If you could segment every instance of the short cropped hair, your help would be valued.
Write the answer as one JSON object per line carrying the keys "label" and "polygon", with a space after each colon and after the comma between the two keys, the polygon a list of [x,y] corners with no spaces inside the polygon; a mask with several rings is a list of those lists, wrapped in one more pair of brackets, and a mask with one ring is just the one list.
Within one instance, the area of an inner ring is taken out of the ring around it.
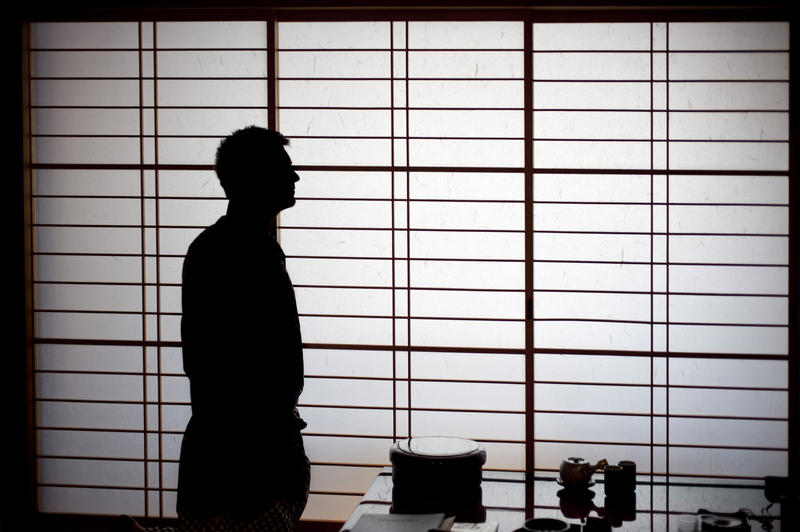
{"label": "short cropped hair", "polygon": [[280,154],[283,147],[289,144],[289,139],[277,131],[252,125],[235,131],[221,142],[216,152],[215,163],[215,171],[228,198],[244,185],[246,180],[251,179],[253,174],[257,172]]}

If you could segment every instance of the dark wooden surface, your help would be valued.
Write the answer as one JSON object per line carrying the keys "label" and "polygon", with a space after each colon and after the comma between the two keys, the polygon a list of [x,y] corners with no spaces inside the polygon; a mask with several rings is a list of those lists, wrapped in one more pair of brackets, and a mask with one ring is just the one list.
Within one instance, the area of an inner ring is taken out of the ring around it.
{"label": "dark wooden surface", "polygon": [[[651,484],[650,477],[641,476],[637,479],[635,520],[622,522],[622,527],[613,530],[632,531],[676,531],[680,519],[693,516],[701,509],[723,513],[745,509],[759,516],[769,504],[764,495],[762,482],[737,482],[697,479],[676,481],[672,478],[669,485],[655,479]],[[582,520],[565,516],[561,511],[558,493],[561,489],[553,477],[535,477],[532,483],[526,485],[524,473],[484,471],[482,484],[483,504],[487,510],[487,521],[499,522],[499,532],[512,532],[521,527],[526,518],[537,517],[558,518],[579,526]],[[343,532],[349,530],[363,513],[389,513],[391,505],[391,468],[384,468],[373,483],[356,509],[342,528]],[[601,474],[596,484],[590,488],[594,495],[591,501],[593,508],[587,517],[598,519],[606,504]],[[765,514],[771,522],[773,531],[780,531],[780,505],[773,505]],[[526,509],[526,490],[532,492],[533,507]],[[761,530],[761,523],[752,521],[751,530]]]}

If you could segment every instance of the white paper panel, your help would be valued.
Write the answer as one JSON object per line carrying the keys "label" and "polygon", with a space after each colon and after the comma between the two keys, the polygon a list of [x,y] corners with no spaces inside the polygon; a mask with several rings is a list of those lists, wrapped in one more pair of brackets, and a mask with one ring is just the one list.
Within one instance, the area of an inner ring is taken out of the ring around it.
{"label": "white paper panel", "polygon": [[651,295],[635,294],[572,293],[566,292],[539,292],[534,298],[534,317],[540,319],[595,319],[633,321],[650,321]]}
{"label": "white paper panel", "polygon": [[158,51],[158,76],[163,77],[170,77],[185,78],[190,77],[209,78],[232,77],[253,78],[266,77],[266,51],[246,50],[241,51],[213,50],[203,51]]}
{"label": "white paper panel", "polygon": [[390,261],[366,260],[292,258],[287,260],[287,268],[295,285],[312,284],[358,286],[391,286],[392,278],[391,265]]}
{"label": "white paper panel", "polygon": [[215,21],[213,22],[157,22],[156,29],[158,36],[158,47],[165,48],[266,48],[266,38],[267,26],[264,22],[256,21]]}
{"label": "white paper panel", "polygon": [[[355,198],[388,199],[392,198],[392,174],[381,172],[349,172],[301,171],[300,181],[295,184],[297,198],[340,198],[344,199]],[[283,212],[282,216],[290,214],[293,210]]]}
{"label": "white paper panel", "polygon": [[522,348],[524,344],[524,324],[520,322],[463,320],[411,320],[411,337],[413,345],[430,346],[485,348]]}
{"label": "white paper panel", "polygon": [[66,137],[38,137],[33,140],[33,157],[39,163],[72,164],[141,164],[140,147],[140,138],[136,138]]}
{"label": "white paper panel", "polygon": [[390,345],[392,341],[392,326],[391,319],[379,318],[352,318],[330,317],[301,317],[300,321],[303,332],[303,341],[309,343],[329,343],[383,345]]}
{"label": "white paper panel", "polygon": [[132,198],[128,199],[106,198],[93,199],[73,198],[36,198],[34,202],[35,223],[46,224],[63,224],[137,226],[141,225],[141,202],[137,199]]}
{"label": "white paper panel", "polygon": [[761,79],[766,80],[788,80],[789,70],[788,53],[699,53],[686,52],[669,54],[669,74],[670,80],[727,80],[740,81]]}
{"label": "white paper panel", "polygon": [[391,257],[391,234],[386,231],[332,230],[328,231],[297,229],[281,229],[281,245],[287,255],[333,256],[340,257]]}
{"label": "white paper panel", "polygon": [[142,405],[76,403],[54,402],[37,402],[38,423],[40,427],[98,428],[105,430],[143,430],[143,410]]}
{"label": "white paper panel", "polygon": [[72,513],[78,508],[87,513],[103,515],[119,515],[124,513],[131,515],[144,515],[144,493],[140,490],[124,490],[89,488],[49,487],[50,486],[39,487],[39,511],[49,513]]}
{"label": "white paper panel", "polygon": [[410,195],[411,199],[451,199],[520,201],[524,199],[524,182],[522,174],[508,173],[434,172],[425,173],[421,172],[412,172],[409,183]]}
{"label": "white paper panel", "polygon": [[35,325],[39,336],[46,338],[66,338],[81,339],[85,338],[115,340],[140,340],[142,333],[142,315],[114,314],[86,314],[47,312],[36,312],[34,316]]}
{"label": "white paper panel", "polygon": [[[525,405],[524,403],[525,391],[523,386],[510,386],[506,384],[449,383],[413,382],[411,391],[413,408],[439,408],[461,410],[491,410],[524,412]],[[404,386],[401,382],[397,386]]]}
{"label": "white paper panel", "polygon": [[451,261],[412,261],[411,266],[411,287],[446,288],[508,289],[524,290],[524,267],[522,263],[514,262],[473,262]]}
{"label": "white paper panel", "polygon": [[[650,82],[632,83],[598,82],[593,83],[571,82],[540,82],[533,83],[533,95],[534,109],[546,109],[550,108],[569,109],[623,109],[650,110],[651,106]],[[538,127],[534,125],[535,133]]]}
{"label": "white paper panel", "polygon": [[[764,203],[785,205],[788,201],[788,178],[784,176],[696,176],[670,175],[670,202],[705,203]],[[769,211],[776,215],[781,211]]]}
{"label": "white paper panel", "polygon": [[755,421],[743,420],[670,418],[670,438],[673,444],[696,444],[726,446],[759,446],[780,448],[787,445],[787,423],[774,421]]}
{"label": "white paper panel", "polygon": [[533,28],[533,45],[536,50],[644,50],[650,50],[650,23],[534,23]]}
{"label": "white paper panel", "polygon": [[59,51],[37,52],[31,52],[32,64],[31,76],[38,77],[73,78],[80,77],[114,78],[139,77],[139,56],[137,51],[87,51],[83,52],[69,51]]}
{"label": "white paper panel", "polygon": [[[680,358],[669,361],[670,383],[678,385],[715,386],[732,386],[744,388],[756,387],[783,388],[788,386],[787,362],[775,360],[719,360],[703,358]],[[660,376],[656,374],[656,383],[665,384],[663,372]]]}
{"label": "white paper panel", "polygon": [[378,407],[391,408],[393,403],[392,389],[393,385],[391,381],[373,381],[361,379],[351,380],[341,378],[336,379],[306,378],[303,394],[300,403],[301,405],[330,405],[360,407]]}
{"label": "white paper panel", "polygon": [[[158,143],[159,157],[160,164],[211,164],[214,158],[217,147],[222,139],[220,138],[160,138]],[[263,119],[252,125],[266,126],[266,115]],[[222,131],[217,134],[224,135],[228,135],[231,131]],[[241,126],[244,127],[251,124],[238,124],[237,127]]]}
{"label": "white paper panel", "polygon": [[281,51],[278,56],[280,78],[386,78],[390,77],[389,52],[375,51],[327,51],[309,52]]}
{"label": "white paper panel", "polygon": [[426,81],[411,79],[409,83],[408,104],[412,107],[441,108],[517,108],[522,109],[524,85],[521,81],[488,80],[472,81],[468,79],[458,80],[448,80]]}
{"label": "white paper panel", "polygon": [[99,310],[125,312],[140,312],[142,304],[142,290],[141,286],[93,285],[43,284],[37,284],[34,288],[34,305],[37,309],[60,310]]}
{"label": "white paper panel", "polygon": [[413,378],[426,379],[469,380],[486,380],[512,382],[522,386],[524,378],[524,357],[520,355],[469,353],[413,352],[411,362],[411,370]]}
{"label": "white paper panel", "polygon": [[282,49],[314,49],[325,48],[344,49],[375,48],[390,48],[390,28],[388,22],[371,22],[281,22],[278,27],[278,46]]}
{"label": "white paper panel", "polygon": [[496,439],[518,441],[524,441],[524,414],[471,413],[451,412],[432,412],[418,411],[412,413],[412,430],[416,436],[439,436],[444,434],[478,440],[485,439]]}
{"label": "white paper panel", "polygon": [[523,111],[489,110],[469,110],[449,111],[419,110],[409,112],[409,132],[410,136],[440,137],[507,138],[505,137],[522,138],[524,134]]}
{"label": "white paper panel", "polygon": [[[647,175],[581,174],[534,174],[534,201],[583,202],[638,202],[648,204],[651,196],[651,177]],[[677,176],[671,176],[673,180]]]}
{"label": "white paper panel", "polygon": [[299,409],[301,416],[308,424],[306,431],[313,434],[348,435],[379,436],[392,436],[392,421],[391,410],[332,408],[326,408],[305,406]]}
{"label": "white paper panel", "polygon": [[442,290],[411,290],[411,308],[414,316],[437,317],[451,317],[505,319],[524,319],[524,297],[523,293],[503,292],[458,292]]}
{"label": "white paper panel", "polygon": [[[534,260],[579,260],[623,262],[649,262],[651,259],[649,235],[619,235],[545,234],[539,233],[534,236]],[[676,257],[671,255],[671,260],[676,261]]]}
{"label": "white paper panel", "polygon": [[199,80],[163,79],[158,81],[158,100],[159,106],[220,106],[224,107],[247,106],[267,106],[267,80],[221,79]]}
{"label": "white paper panel", "polygon": [[521,22],[513,21],[487,21],[427,22],[409,22],[408,29],[409,47],[413,49],[418,48],[445,49],[490,49],[494,48],[509,49],[513,48],[521,49],[523,44],[523,26]]}
{"label": "white paper panel", "polygon": [[32,104],[42,106],[64,105],[75,106],[138,106],[140,101],[139,80],[78,80],[42,79],[40,80],[32,80]]}
{"label": "white paper panel", "polygon": [[473,258],[477,257],[483,260],[520,260],[524,259],[523,234],[517,233],[457,233],[447,232],[421,231],[411,233],[411,258]]}
{"label": "white paper panel", "polygon": [[533,269],[535,290],[603,290],[623,292],[638,291],[649,291],[651,282],[650,266],[646,265],[614,264],[582,264],[560,263],[537,263]]}
{"label": "white paper panel", "polygon": [[280,105],[284,107],[303,106],[326,107],[385,107],[390,105],[390,85],[388,80],[341,80],[279,80],[278,89],[280,97]]}
{"label": "white paper panel", "polygon": [[304,364],[306,375],[322,375],[334,377],[381,377],[386,378],[392,376],[392,352],[386,351],[309,349],[307,347],[304,351]]}
{"label": "white paper panel", "polygon": [[109,257],[87,256],[51,255],[37,255],[35,262],[36,273],[38,281],[64,281],[87,282],[132,282],[137,283],[141,282],[142,272],[142,259],[138,257]]}
{"label": "white paper panel", "polygon": [[573,440],[602,443],[607,442],[617,442],[621,440],[620,436],[624,435],[623,441],[634,443],[650,442],[650,417],[601,415],[563,414],[538,413],[534,417],[536,439],[555,440]]}
{"label": "white paper panel", "polygon": [[567,54],[548,52],[534,52],[533,66],[534,80],[650,80],[650,54],[644,53],[603,52],[589,53],[571,53]]}
{"label": "white paper panel", "polygon": [[411,226],[415,229],[451,229],[474,230],[497,230],[520,231],[524,230],[524,209],[522,203],[489,203],[429,202],[412,202],[410,206],[410,214]]}
{"label": "white paper panel", "polygon": [[214,135],[225,136],[235,130],[250,124],[266,124],[266,109],[159,109],[158,114],[159,135]]}
{"label": "white paper panel", "polygon": [[674,263],[718,263],[733,264],[737,263],[752,264],[788,264],[788,238],[783,237],[719,236],[684,236],[676,235],[669,238],[670,251],[670,261]]}
{"label": "white paper panel", "polygon": [[59,170],[42,169],[33,171],[33,186],[36,194],[42,195],[123,196],[139,196],[141,192],[141,179],[140,172],[134,171],[104,170]]}
{"label": "white paper panel", "polygon": [[788,332],[786,327],[749,327],[684,325],[671,325],[670,330],[670,350],[677,351],[707,353],[773,354],[784,355],[788,354]]}
{"label": "white paper panel", "polygon": [[613,413],[632,413],[650,415],[650,386],[599,386],[548,384],[538,384],[534,392],[534,400],[535,408],[540,411],[550,410],[584,412]]}
{"label": "white paper panel", "polygon": [[712,24],[704,23],[670,23],[669,28],[670,50],[786,50],[789,46],[789,24],[785,22],[716,22]]}
{"label": "white paper panel", "polygon": [[651,342],[649,325],[625,323],[567,322],[534,322],[534,346],[538,348],[573,349],[589,349],[632,350],[636,351],[649,350]]}
{"label": "white paper panel", "polygon": [[295,291],[299,314],[329,314],[360,315],[390,317],[392,313],[392,294],[390,290],[362,289],[310,288],[298,287]]}
{"label": "white paper panel", "polygon": [[35,109],[32,115],[32,125],[33,135],[139,135],[139,111],[135,109],[57,109],[48,108],[44,109]]}
{"label": "white paper panel", "polygon": [[58,23],[51,23],[42,22],[32,25],[31,36],[31,47],[37,48],[138,48],[139,44],[138,31],[138,24],[129,22],[98,22],[86,23],[82,22]]}
{"label": "white paper panel", "polygon": [[451,52],[431,51],[417,51],[409,53],[409,77],[416,78],[451,79],[455,78],[476,79],[490,79],[523,78],[523,56],[522,51],[516,52],[496,51],[455,51]]}
{"label": "white paper panel", "polygon": [[776,142],[751,143],[745,142],[681,142],[675,141],[670,143],[670,168],[675,169],[685,169],[746,170],[784,171],[788,170],[788,143]]}
{"label": "white paper panel", "polygon": [[734,267],[718,266],[672,266],[670,268],[670,290],[674,292],[693,292],[747,294],[745,293],[785,295],[788,293],[788,267],[750,267],[738,266]]}
{"label": "white paper panel", "polygon": [[391,203],[386,201],[354,201],[338,200],[334,201],[303,199],[297,201],[294,208],[286,210],[281,214],[280,225],[285,226],[310,227],[335,227],[373,229],[391,229]]}
{"label": "white paper panel", "polygon": [[295,164],[312,165],[374,166],[391,164],[391,147],[390,140],[378,139],[319,139],[297,138],[291,142],[292,149],[290,154]]}
{"label": "white paper panel", "polygon": [[650,385],[650,358],[639,357],[584,355],[556,355],[537,353],[534,360],[536,379],[540,381],[550,381],[602,383],[623,383],[645,385]]}
{"label": "white paper panel", "polygon": [[649,142],[593,141],[584,142],[576,141],[543,141],[534,141],[534,163],[537,168],[575,168],[598,169],[642,169],[651,167],[651,147]]}
{"label": "white paper panel", "polygon": [[649,113],[633,112],[599,112],[577,111],[534,111],[534,134],[537,139],[608,139],[612,140],[633,139],[649,139],[651,134],[651,117]]}
{"label": "white paper panel", "polygon": [[744,109],[763,110],[788,110],[789,106],[788,83],[780,82],[773,83],[761,82],[708,82],[686,83],[671,81],[669,89],[669,99],[670,109],[677,110],[704,109],[713,110],[740,110]]}
{"label": "white paper panel", "polygon": [[[768,475],[784,476],[788,466],[788,453],[780,451],[764,451],[713,449],[681,448],[670,448],[670,468],[672,472],[689,473],[701,475],[720,475],[733,470],[739,471],[742,475],[758,478]],[[696,494],[697,490],[693,490],[693,494],[683,507],[687,509],[697,506]],[[671,490],[671,501],[675,500],[675,496]],[[717,501],[716,495],[708,494],[709,498],[713,497]]]}

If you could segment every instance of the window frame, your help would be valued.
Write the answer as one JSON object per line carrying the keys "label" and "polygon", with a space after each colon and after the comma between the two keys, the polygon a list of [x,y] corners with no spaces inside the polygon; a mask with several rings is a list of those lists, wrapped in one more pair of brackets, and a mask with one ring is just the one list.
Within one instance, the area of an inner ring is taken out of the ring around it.
{"label": "window frame", "polygon": [[[385,7],[397,5],[388,1],[385,5],[357,1],[356,10],[332,7],[323,2],[310,2],[310,6],[273,5],[265,8],[249,7],[239,10],[205,6],[199,10],[174,9],[174,6],[127,9],[87,9],[74,14],[38,13],[20,20],[21,42],[27,42],[29,22],[74,20],[89,21],[111,20],[118,21],[143,20],[163,21],[218,20],[266,20],[269,29],[267,56],[271,73],[275,72],[277,52],[277,24],[281,22],[308,21],[365,20],[522,20],[525,25],[525,51],[531,50],[531,27],[534,22],[641,22],[655,20],[673,22],[700,21],[741,21],[777,20],[793,22],[790,9],[782,4],[765,7],[746,4],[725,10],[711,4],[688,10],[690,3],[671,9],[652,9],[626,5],[622,8],[608,1],[591,8],[544,8],[523,6],[524,2],[509,2],[506,9],[485,9],[461,3],[442,9],[423,9],[411,2],[404,8]],[[23,178],[12,212],[20,213],[18,197],[23,196],[22,214],[12,226],[19,227],[21,217],[24,236],[24,321],[25,379],[24,387],[25,417],[25,458],[19,462],[25,465],[25,474],[18,473],[19,478],[26,477],[28,506],[35,514],[36,480],[34,421],[33,320],[33,268],[30,260],[32,245],[31,215],[33,211],[31,193],[30,109],[29,105],[30,87],[26,44],[20,44],[23,89],[21,103],[22,155],[19,166]],[[800,363],[797,359],[798,334],[797,311],[797,277],[799,225],[796,205],[800,198],[796,157],[792,157],[792,148],[798,137],[798,116],[789,109],[789,166],[789,341],[788,356],[789,378],[789,471],[792,478],[800,475]],[[530,219],[533,207],[532,194],[532,117],[526,112],[525,143],[526,219]],[[526,312],[526,377],[526,404],[533,404],[533,322],[530,312]],[[277,122],[277,79],[271,75],[269,85],[268,125],[273,128]],[[525,109],[532,109],[532,54],[525,53]],[[533,438],[533,409],[526,409],[526,441]],[[532,271],[526,267],[526,301],[530,302],[533,291]],[[8,362],[7,375],[20,375],[19,360]],[[532,238],[526,238],[526,264],[533,260]],[[533,463],[533,441],[526,443],[526,463]],[[798,101],[796,83],[789,82],[790,100]],[[799,71],[796,52],[794,60],[790,57],[790,70]],[[797,46],[797,32],[792,32],[790,49]],[[16,387],[16,398],[24,392]]]}

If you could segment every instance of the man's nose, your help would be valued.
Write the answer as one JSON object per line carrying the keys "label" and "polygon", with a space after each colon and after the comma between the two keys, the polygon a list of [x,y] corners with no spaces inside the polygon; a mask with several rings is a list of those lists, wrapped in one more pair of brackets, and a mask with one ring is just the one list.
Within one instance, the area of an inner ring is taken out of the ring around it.
{"label": "man's nose", "polygon": [[296,171],[292,170],[291,171],[291,178],[293,182],[297,182],[300,180],[299,176]]}

